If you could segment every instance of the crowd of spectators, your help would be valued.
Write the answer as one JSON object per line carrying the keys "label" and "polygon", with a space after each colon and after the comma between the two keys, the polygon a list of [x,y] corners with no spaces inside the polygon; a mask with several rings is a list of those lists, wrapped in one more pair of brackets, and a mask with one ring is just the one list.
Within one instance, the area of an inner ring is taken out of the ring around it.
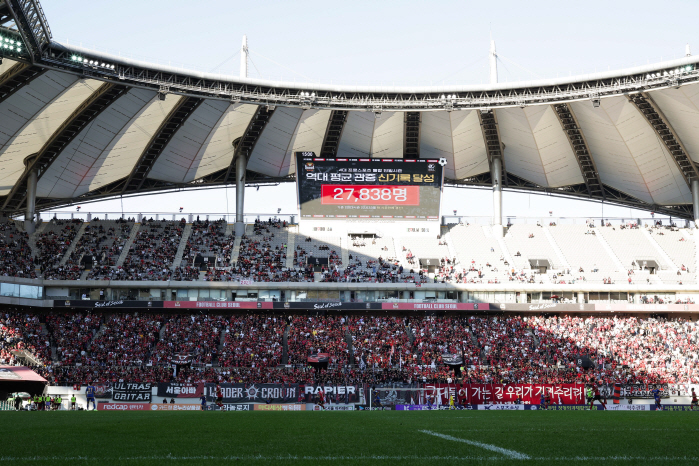
{"label": "crowd of spectators", "polygon": [[283,339],[286,323],[281,317],[250,314],[248,315],[235,315],[230,317],[228,332],[225,337],[219,360],[220,365],[226,367],[258,367],[273,368],[282,363],[283,349]]}
{"label": "crowd of spectators", "polygon": [[151,353],[150,362],[154,365],[171,365],[177,354],[181,356],[190,363],[197,366],[211,365],[217,356],[219,347],[227,322],[224,317],[213,315],[191,315],[170,316],[161,333],[161,337]]}
{"label": "crowd of spectators", "polygon": [[35,263],[39,262],[42,275],[45,280],[55,280],[73,279],[75,272],[73,267],[65,266],[60,264],[67,251],[74,240],[83,223],[82,220],[77,219],[67,220],[61,220],[53,218],[47,227],[48,231],[41,233],[36,242],[39,254],[35,258]]}
{"label": "crowd of spectators", "polygon": [[28,242],[28,236],[26,232],[20,232],[16,227],[13,221],[9,220],[0,224],[0,276],[6,276],[32,278],[37,278],[36,274],[33,256]]}
{"label": "crowd of spectators", "polygon": [[[595,380],[611,383],[699,383],[699,323],[690,319],[675,319],[630,317],[526,316],[413,317],[383,316],[288,316],[251,314],[230,316],[195,314],[169,316],[150,314],[119,313],[110,315],[88,313],[51,313],[39,315],[9,310],[0,315],[0,362],[7,364],[18,362],[14,352],[25,349],[40,366],[36,369],[54,382],[79,382],[87,380],[202,381],[284,382],[365,383],[398,382],[583,383]],[[331,360],[325,365],[310,361],[308,357],[327,352]],[[170,367],[175,357],[187,356],[179,368],[175,377]],[[444,359],[447,354],[462,360],[449,367]],[[592,367],[584,370],[578,361],[589,358]]]}

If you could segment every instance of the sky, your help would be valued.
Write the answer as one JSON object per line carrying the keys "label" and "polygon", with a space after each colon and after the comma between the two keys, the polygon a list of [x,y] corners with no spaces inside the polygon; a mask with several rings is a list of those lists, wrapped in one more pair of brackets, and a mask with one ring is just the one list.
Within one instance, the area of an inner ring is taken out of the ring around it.
{"label": "sky", "polygon": [[[621,68],[683,57],[687,42],[699,54],[699,30],[695,25],[699,12],[699,0],[669,1],[661,6],[648,0],[567,2],[555,1],[379,1],[284,1],[244,2],[216,0],[118,0],[42,0],[42,4],[55,40],[152,62],[235,76],[239,75],[241,39],[247,34],[250,52],[249,77],[300,82],[391,85],[481,84],[488,81],[488,51],[490,36],[497,42],[499,82],[508,82],[565,76]],[[644,216],[648,214],[596,203],[506,192],[503,198],[503,214],[510,216],[573,216]],[[182,206],[187,212],[234,213],[235,189],[230,188],[123,199],[124,212],[175,212]],[[278,208],[290,215],[297,210],[294,184],[247,190],[245,212],[271,213]],[[459,215],[492,216],[491,190],[446,188],[442,204],[442,215],[458,210]],[[122,199],[84,205],[82,211],[121,212]]]}

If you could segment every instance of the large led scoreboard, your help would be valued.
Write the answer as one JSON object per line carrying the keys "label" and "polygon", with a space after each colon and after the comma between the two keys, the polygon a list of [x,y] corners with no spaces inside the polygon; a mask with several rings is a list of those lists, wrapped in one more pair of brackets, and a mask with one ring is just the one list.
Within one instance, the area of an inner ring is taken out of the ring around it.
{"label": "large led scoreboard", "polygon": [[413,160],[393,159],[353,158],[328,159],[315,157],[313,153],[296,153],[296,174],[300,215],[302,219],[360,219],[431,220],[439,220],[443,178],[443,161],[428,159]]}

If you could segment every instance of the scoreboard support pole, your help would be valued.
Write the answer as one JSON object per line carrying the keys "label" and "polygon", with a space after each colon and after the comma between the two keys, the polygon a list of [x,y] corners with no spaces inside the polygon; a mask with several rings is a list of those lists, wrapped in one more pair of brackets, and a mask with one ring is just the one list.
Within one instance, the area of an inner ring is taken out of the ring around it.
{"label": "scoreboard support pole", "polygon": [[502,212],[502,162],[500,157],[493,157],[492,164],[493,197],[494,208],[493,227],[493,231],[496,237],[503,237]]}
{"label": "scoreboard support pole", "polygon": [[31,235],[35,230],[36,223],[35,222],[35,212],[36,200],[37,182],[38,178],[36,169],[29,172],[27,180],[27,186],[26,205],[24,225],[26,233]]}
{"label": "scoreboard support pole", "polygon": [[245,186],[246,178],[247,160],[246,155],[238,154],[236,161],[236,211],[235,234],[238,238],[239,237],[245,234],[244,209]]}

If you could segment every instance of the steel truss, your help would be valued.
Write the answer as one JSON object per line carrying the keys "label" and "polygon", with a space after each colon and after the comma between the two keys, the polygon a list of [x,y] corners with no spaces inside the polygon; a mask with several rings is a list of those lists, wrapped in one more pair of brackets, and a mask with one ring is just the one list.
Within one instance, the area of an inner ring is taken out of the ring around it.
{"label": "steel truss", "polygon": [[13,15],[15,24],[22,38],[25,45],[31,52],[33,62],[38,62],[48,49],[51,43],[52,35],[42,8],[38,0],[7,0],[4,2]]}
{"label": "steel truss", "polygon": [[583,133],[569,104],[564,103],[553,105],[553,108],[566,135],[570,144],[579,166],[585,185],[590,196],[595,196],[604,198],[605,192],[594,161],[591,155]]}
{"label": "steel truss", "polygon": [[[442,99],[442,91],[437,92],[336,90],[310,87],[294,88],[275,83],[263,84],[208,78],[151,67],[120,63],[117,57],[105,57],[97,53],[86,53],[52,42],[46,53],[35,61],[43,66],[83,75],[88,70],[92,78],[108,81],[118,80],[127,85],[152,89],[158,91],[165,88],[171,93],[207,98],[262,105],[339,110],[381,111],[413,111],[487,109],[502,107],[520,107],[539,104],[556,104],[564,102],[595,99],[641,92],[699,82],[699,72],[694,64],[699,62],[699,57],[687,61],[689,68],[659,67],[655,73],[638,73],[620,76],[549,85],[539,85],[501,89],[460,91],[450,94],[451,99]],[[117,65],[113,71],[70,60],[75,55],[102,62],[108,61]],[[313,90],[315,97],[309,100],[305,93]]]}
{"label": "steel truss", "polygon": [[403,159],[418,159],[420,154],[420,140],[421,120],[421,116],[420,112],[405,112],[404,123],[404,148]]}
{"label": "steel truss", "polygon": [[104,84],[97,90],[57,129],[38,154],[29,157],[25,160],[26,170],[15,184],[10,192],[6,197],[2,207],[2,211],[16,212],[20,210],[26,199],[27,179],[30,172],[36,171],[39,180],[43,176],[65,147],[91,122],[113,103],[128,91],[129,87],[111,84]]}
{"label": "steel truss", "polygon": [[650,96],[644,93],[640,93],[627,96],[629,100],[645,118],[654,130],[675,162],[687,184],[691,188],[691,181],[699,179],[699,174],[696,167],[676,133],[653,100]]}
{"label": "steel truss", "polygon": [[319,156],[326,158],[332,158],[336,157],[339,144],[347,118],[348,111],[338,110],[331,111],[331,113],[321,148]]}

